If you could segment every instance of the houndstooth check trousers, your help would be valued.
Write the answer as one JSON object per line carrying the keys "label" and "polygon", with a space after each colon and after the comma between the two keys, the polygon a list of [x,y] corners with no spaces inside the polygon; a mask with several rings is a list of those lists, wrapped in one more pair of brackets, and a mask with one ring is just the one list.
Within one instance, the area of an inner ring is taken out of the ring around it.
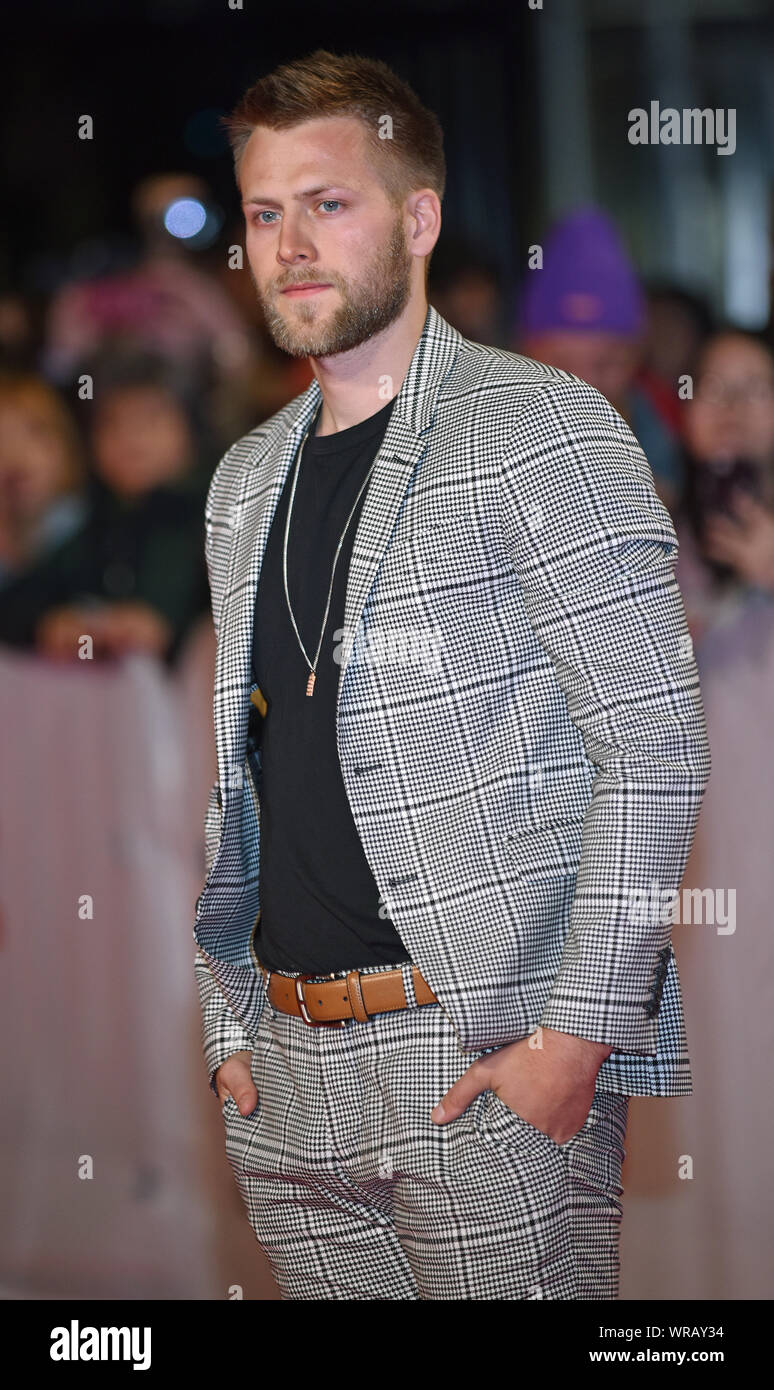
{"label": "houndstooth check trousers", "polygon": [[478,1095],[458,1119],[436,1126],[429,1113],[452,1084],[486,1051],[463,1053],[451,1021],[439,1004],[415,1005],[410,966],[401,966],[409,1007],[336,1028],[313,1028],[265,1002],[250,1065],[259,1100],[253,1113],[243,1117],[230,1096],[223,1105],[227,1153],[257,1241],[267,1255],[282,1298],[304,1300],[611,1300],[618,1296],[621,1175],[629,1096],[596,1090],[588,1118],[580,1132],[561,1146],[514,1112],[490,1089]]}

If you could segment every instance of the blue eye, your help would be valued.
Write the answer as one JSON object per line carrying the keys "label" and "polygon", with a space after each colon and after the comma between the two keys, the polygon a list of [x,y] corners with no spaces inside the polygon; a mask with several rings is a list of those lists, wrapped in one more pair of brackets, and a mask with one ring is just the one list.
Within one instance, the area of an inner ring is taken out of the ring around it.
{"label": "blue eye", "polygon": [[[250,219],[253,225],[266,226],[274,225],[274,220],[279,217],[279,213],[270,209],[263,209],[258,212]],[[338,199],[331,198],[322,200],[318,206],[329,210],[332,206],[334,211],[344,206],[343,201]],[[264,220],[267,216],[271,218],[271,223]]]}

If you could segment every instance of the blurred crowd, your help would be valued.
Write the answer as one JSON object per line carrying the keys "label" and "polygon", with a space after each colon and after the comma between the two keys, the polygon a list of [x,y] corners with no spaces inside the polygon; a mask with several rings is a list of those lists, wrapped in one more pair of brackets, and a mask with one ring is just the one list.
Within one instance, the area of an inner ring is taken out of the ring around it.
{"label": "blurred crowd", "polygon": [[[138,647],[174,664],[194,622],[209,609],[202,520],[206,491],[216,463],[228,446],[303,390],[312,378],[309,365],[280,354],[263,328],[248,268],[232,269],[224,247],[242,242],[236,223],[217,241],[186,234],[186,221],[208,207],[208,191],[197,178],[173,173],[145,178],[132,195],[137,251],[127,260],[98,273],[65,278],[41,305],[16,292],[0,295],[0,643],[63,659],[76,658],[80,634],[91,634],[95,657],[106,659]],[[667,283],[642,284],[613,220],[601,209],[583,206],[546,230],[541,259],[526,271],[516,305],[507,302],[497,264],[485,251],[443,234],[432,259],[428,299],[465,337],[521,353],[574,373],[599,389],[627,421],[647,455],[659,494],[673,517],[681,541],[678,574],[695,644],[740,606],[774,596],[774,352],[771,334],[717,321],[708,301],[688,287]]]}
{"label": "blurred crowd", "polygon": [[214,206],[204,183],[185,174],[149,176],[132,192],[136,248],[99,273],[66,277],[44,298],[9,292],[0,295],[0,643],[60,660],[78,659],[80,636],[89,634],[95,659],[110,660],[131,649],[147,651],[173,667],[195,621],[210,608],[204,550],[204,509],[207,487],[218,460],[229,445],[307,387],[313,376],[307,363],[281,355],[263,328],[248,270],[228,267],[225,248],[241,243],[241,227],[231,226],[218,238],[199,234]]}

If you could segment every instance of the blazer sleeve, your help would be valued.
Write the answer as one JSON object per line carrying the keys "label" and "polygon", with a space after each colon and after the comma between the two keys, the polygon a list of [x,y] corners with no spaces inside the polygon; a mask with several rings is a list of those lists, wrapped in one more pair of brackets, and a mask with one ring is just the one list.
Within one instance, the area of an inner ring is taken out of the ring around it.
{"label": "blazer sleeve", "polygon": [[671,951],[671,913],[662,906],[679,890],[711,766],[698,674],[674,568],[679,544],[670,516],[655,490],[651,468],[630,428],[599,391],[568,373],[557,373],[525,406],[503,454],[501,483],[502,521],[507,549],[520,583],[528,620],[549,658],[595,774],[583,823],[581,855],[562,959],[540,1021],[542,1026],[607,1044],[615,1050],[656,1056],[659,990]]}
{"label": "blazer sleeve", "polygon": [[[205,553],[214,628],[218,638],[223,591],[232,536],[232,505],[228,499],[234,497],[238,474],[233,448],[224,455],[214,473],[208,489],[205,507]],[[252,1051],[253,1040],[233,1012],[201,952],[197,950],[194,960],[194,970],[201,1010],[201,1039],[209,1085],[216,1096],[215,1072],[227,1057],[238,1051]],[[220,838],[221,803],[219,783],[217,779],[210,790],[204,817],[205,871],[209,875]]]}
{"label": "blazer sleeve", "polygon": [[197,952],[194,961],[194,972],[200,1000],[202,1046],[209,1087],[216,1096],[215,1073],[223,1062],[234,1053],[240,1051],[252,1052],[255,1042],[235,1016],[222,991],[201,953]]}

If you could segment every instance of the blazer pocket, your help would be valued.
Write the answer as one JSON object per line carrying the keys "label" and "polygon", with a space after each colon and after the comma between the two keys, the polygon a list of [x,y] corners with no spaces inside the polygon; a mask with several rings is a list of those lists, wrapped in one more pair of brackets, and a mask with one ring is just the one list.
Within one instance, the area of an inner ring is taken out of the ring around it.
{"label": "blazer pocket", "polygon": [[583,822],[579,821],[553,826],[540,827],[509,832],[505,838],[505,849],[516,870],[516,876],[519,881],[526,882],[576,874],[581,855]]}
{"label": "blazer pocket", "polygon": [[450,513],[437,520],[411,526],[406,525],[396,529],[388,547],[390,553],[403,553],[408,548],[413,548],[423,555],[433,556],[454,553],[458,550],[461,543],[473,533],[474,519],[466,514]]}

